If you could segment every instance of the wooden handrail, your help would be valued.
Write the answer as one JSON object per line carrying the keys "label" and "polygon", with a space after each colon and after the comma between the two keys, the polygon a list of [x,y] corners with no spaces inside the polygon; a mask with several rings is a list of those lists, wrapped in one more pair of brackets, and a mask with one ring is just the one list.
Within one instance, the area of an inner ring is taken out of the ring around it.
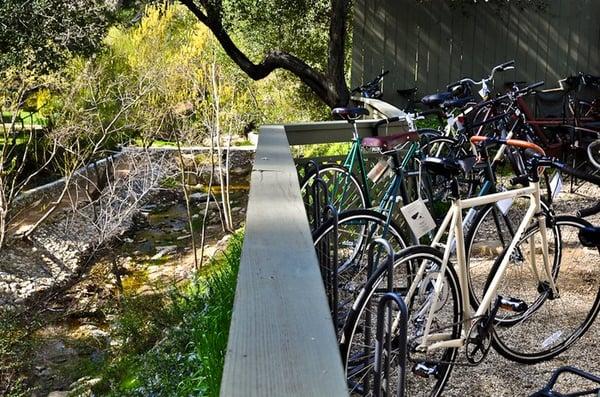
{"label": "wooden handrail", "polygon": [[299,187],[297,174],[292,158],[286,133],[293,135],[303,129],[296,126],[266,126],[261,129],[251,180],[245,235],[220,395],[224,397],[245,396],[346,396],[347,392],[340,356],[317,260]]}

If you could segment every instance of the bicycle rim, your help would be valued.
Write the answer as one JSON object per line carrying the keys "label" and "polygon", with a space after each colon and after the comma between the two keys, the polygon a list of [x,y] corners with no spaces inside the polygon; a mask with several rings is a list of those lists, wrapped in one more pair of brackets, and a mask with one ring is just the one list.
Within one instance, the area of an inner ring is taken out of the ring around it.
{"label": "bicycle rim", "polygon": [[[565,350],[584,334],[596,317],[600,304],[600,269],[597,251],[582,247],[578,238],[579,229],[590,225],[581,219],[569,216],[555,217],[554,222],[559,231],[559,241],[557,249],[561,250],[559,263],[554,265],[553,276],[558,293],[555,297],[547,286],[540,286],[529,269],[533,260],[541,268],[543,261],[539,241],[539,229],[537,225],[529,229],[520,240],[520,244],[526,252],[526,246],[534,246],[526,254],[524,260],[519,263],[512,258],[509,267],[497,292],[501,296],[523,301],[529,305],[528,310],[520,314],[517,321],[499,322],[495,328],[493,338],[493,345],[499,353],[509,359],[524,363],[534,363],[550,359]],[[497,259],[496,268],[500,263],[502,256]]]}
{"label": "bicycle rim", "polygon": [[[441,393],[450,376],[452,365],[457,353],[458,348],[440,349],[427,353],[418,353],[413,349],[422,341],[423,324],[433,301],[433,292],[442,260],[441,253],[427,246],[413,246],[402,251],[394,263],[394,291],[404,298],[413,279],[413,272],[423,261],[427,262],[428,272],[417,288],[417,295],[407,304],[409,312],[408,329],[408,358],[406,370],[405,393],[409,395],[437,396]],[[387,292],[388,276],[387,268],[380,268],[369,280],[365,286],[349,317],[341,346],[342,358],[347,377],[348,386],[351,395],[373,395],[373,371],[375,346],[376,308],[381,297]],[[452,338],[459,338],[462,318],[459,285],[454,271],[450,266],[444,277],[442,291],[435,312],[431,331],[450,332]],[[384,380],[387,395],[396,395],[399,378],[399,369],[397,359],[399,341],[395,340],[397,333],[393,339],[397,344],[389,354],[395,370],[388,379]],[[423,363],[433,366],[436,362],[436,375],[426,378],[415,375],[411,369],[415,365]],[[398,312],[393,312],[392,318],[397,319]]]}
{"label": "bicycle rim", "polygon": [[[354,174],[344,167],[336,164],[331,164],[319,167],[319,176],[323,181],[327,190],[327,197],[321,197],[321,204],[331,204],[337,209],[338,213],[345,210],[354,209],[366,208],[367,204],[367,196],[364,189]],[[312,170],[304,179],[301,185],[301,192],[311,226],[315,226],[314,211],[314,204],[313,189],[316,176],[316,171]],[[324,193],[320,192],[321,196]]]}
{"label": "bicycle rim", "polygon": [[[336,229],[333,220],[329,220],[313,233],[314,244],[323,276],[332,279],[332,272],[337,270],[337,290],[338,298],[337,311],[338,315],[334,322],[339,333],[344,324],[351,307],[368,278],[368,259],[366,253],[366,248],[370,242],[377,238],[384,238],[389,241],[394,251],[398,252],[407,246],[398,227],[393,223],[388,224],[386,218],[380,213],[369,210],[352,210],[340,214],[337,227],[337,249],[334,253],[335,234]],[[331,296],[334,286],[326,282],[326,292]]]}

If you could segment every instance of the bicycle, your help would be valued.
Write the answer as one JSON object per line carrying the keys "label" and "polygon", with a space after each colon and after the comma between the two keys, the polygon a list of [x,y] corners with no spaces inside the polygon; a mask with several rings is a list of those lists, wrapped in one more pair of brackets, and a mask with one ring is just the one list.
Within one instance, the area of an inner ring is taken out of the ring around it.
{"label": "bicycle", "polygon": [[[565,168],[561,164],[545,157],[532,156],[527,166],[529,182],[527,187],[464,200],[458,199],[458,186],[454,183],[452,207],[436,233],[431,246],[412,246],[397,253],[392,275],[384,266],[375,270],[362,289],[348,316],[341,340],[342,359],[349,383],[362,393],[370,388],[374,347],[368,331],[372,325],[367,320],[373,317],[373,310],[383,293],[394,292],[402,296],[409,307],[408,353],[414,369],[407,374],[406,391],[427,390],[427,395],[439,395],[448,379],[460,348],[464,347],[467,365],[476,365],[484,359],[491,346],[502,355],[514,361],[532,363],[550,359],[566,349],[588,329],[600,309],[600,289],[597,284],[600,274],[585,283],[590,290],[583,295],[579,284],[573,285],[571,268],[581,274],[581,266],[560,252],[571,245],[569,229],[578,231],[590,225],[583,220],[569,216],[555,216],[541,211],[538,167]],[[468,272],[462,224],[462,210],[517,197],[529,197],[529,206],[510,244],[497,258],[484,286],[483,297],[478,305],[469,300]],[[457,160],[425,160],[425,165],[433,171],[455,177],[460,173],[463,166]],[[531,142],[474,137],[471,142],[483,144],[498,143],[535,151],[543,156],[543,150]],[[456,241],[456,266],[450,265],[451,241]],[[393,292],[385,287],[388,277],[393,277]],[[446,244],[440,243],[447,230]],[[528,271],[522,263],[528,261]],[[547,230],[547,222],[554,226]],[[444,247],[443,254],[437,247]]]}
{"label": "bicycle", "polygon": [[[356,122],[359,118],[368,114],[368,110],[364,108],[335,108],[331,113],[345,120],[351,125],[353,137],[350,149],[342,163],[327,163],[318,167],[318,174],[327,187],[329,202],[333,204],[338,212],[351,209],[369,208],[373,207],[373,187],[379,178],[373,177],[374,182],[371,182],[364,155],[362,151],[363,145],[363,140],[368,138],[361,138],[357,130]],[[317,176],[317,169],[313,168],[307,171],[300,183],[301,191],[303,195],[306,208],[312,208],[312,203],[308,194]],[[416,134],[426,142],[430,142],[437,137],[437,133],[432,135],[429,130],[417,130]],[[419,145],[410,148],[403,161],[405,169],[412,159],[418,152]],[[375,124],[375,128],[398,121],[401,117],[393,117],[379,121]],[[384,136],[383,138],[393,138],[402,134]],[[387,166],[384,162],[378,166],[384,170]],[[309,223],[314,224],[313,220],[309,218]]]}

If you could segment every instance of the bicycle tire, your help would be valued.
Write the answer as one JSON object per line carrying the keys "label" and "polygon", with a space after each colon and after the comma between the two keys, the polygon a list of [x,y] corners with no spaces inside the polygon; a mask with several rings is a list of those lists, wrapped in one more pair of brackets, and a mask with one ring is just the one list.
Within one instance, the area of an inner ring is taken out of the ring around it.
{"label": "bicycle tire", "polygon": [[437,138],[442,136],[442,132],[440,130],[432,128],[418,128],[416,131],[422,141],[424,138],[427,142],[428,141],[432,139]]}
{"label": "bicycle tire", "polygon": [[[334,240],[333,234],[335,230],[334,219],[329,219],[313,232],[313,240],[319,262],[321,266],[322,274],[330,274],[335,269],[338,273],[337,277],[338,281],[337,285],[339,298],[337,308],[338,318],[334,319],[337,334],[342,329],[352,304],[356,300],[357,294],[368,279],[367,269],[368,265],[366,256],[366,247],[373,240],[380,237],[387,238],[396,253],[407,246],[400,227],[393,220],[388,224],[385,216],[377,211],[361,209],[342,212],[338,217],[337,230],[338,247],[337,252],[337,263],[333,265],[328,264],[333,256],[332,248],[329,244]],[[333,292],[326,287],[329,297]]]}
{"label": "bicycle tire", "polygon": [[[405,395],[414,395],[417,390],[419,395],[439,396],[450,376],[454,361],[458,352],[458,348],[448,348],[434,351],[435,357],[418,357],[414,349],[420,340],[418,325],[424,323],[419,318],[426,317],[429,313],[427,305],[431,305],[431,299],[437,276],[435,269],[440,267],[443,259],[440,252],[428,246],[412,246],[401,251],[394,263],[394,292],[399,292],[404,297],[413,279],[413,271],[421,260],[429,261],[431,267],[418,289],[419,293],[407,304],[409,316],[408,323],[408,364],[424,362],[431,363],[437,360],[436,375],[428,378],[424,378],[414,375],[410,369],[406,370]],[[373,361],[372,355],[375,347],[374,340],[370,339],[370,327],[374,326],[371,320],[376,318],[372,308],[377,308],[378,298],[387,292],[387,288],[379,289],[382,284],[387,286],[388,268],[384,266],[378,268],[365,285],[353,307],[344,330],[340,350],[349,388],[361,388],[361,395],[368,395],[367,390],[372,382],[370,378]],[[448,265],[445,277],[446,290],[443,286],[441,295],[445,298],[436,311],[434,323],[444,330],[453,329],[449,338],[455,339],[460,336],[462,320],[462,309],[460,289],[457,276],[452,266]],[[389,378],[386,382],[388,395],[395,395],[392,382]]]}
{"label": "bicycle tire", "polygon": [[[522,213],[502,214],[496,203],[490,203],[478,209],[468,226],[465,241],[465,255],[468,268],[467,277],[470,301],[473,308],[477,309],[484,292],[488,278],[492,271],[496,259],[512,240],[519,223],[511,223],[510,218],[522,219]],[[542,209],[548,217],[553,217],[552,213],[546,204],[542,202]],[[560,260],[560,251],[554,250],[553,264]],[[554,234],[555,238],[559,236],[559,232],[555,227]],[[498,226],[503,230],[498,231]]]}
{"label": "bicycle tire", "polygon": [[[442,136],[434,138],[421,147],[422,153],[427,156],[455,159],[463,159],[469,155],[464,146],[455,138]],[[445,213],[449,208],[446,198],[446,193],[450,191],[449,186],[450,178],[438,175],[431,175],[430,186],[424,189],[432,189],[429,195],[435,203],[446,202]],[[465,175],[458,179],[461,195],[465,197],[470,197],[475,193],[476,189],[479,184],[474,176],[475,171],[471,170],[469,174]]]}
{"label": "bicycle tire", "polygon": [[[547,288],[540,289],[535,282],[524,282],[523,277],[528,275],[524,272],[517,274],[505,274],[504,280],[508,280],[508,284],[499,286],[498,295],[515,297],[526,301],[530,295],[540,303],[536,307],[530,308],[523,314],[518,322],[498,323],[493,332],[492,344],[497,352],[506,358],[519,363],[533,364],[551,359],[567,349],[587,331],[597,315],[600,308],[600,269],[587,266],[591,263],[580,257],[587,254],[579,242],[578,231],[590,225],[587,221],[571,216],[556,216],[553,221],[560,231],[560,247],[561,251],[560,262],[553,267],[553,276],[559,295],[554,297]],[[539,229],[539,225],[533,225],[521,238],[520,243],[534,235]],[[488,282],[497,269],[506,253],[506,250],[497,259]],[[599,255],[592,251],[595,258]]]}
{"label": "bicycle tire", "polygon": [[[339,213],[346,210],[359,208],[367,208],[368,198],[364,188],[356,176],[345,167],[337,164],[326,164],[319,167],[319,175],[325,183],[327,187],[328,193],[327,203],[333,204]],[[317,169],[312,169],[303,179],[300,185],[303,199],[311,227],[314,229],[318,222],[314,218],[314,207],[312,189],[317,173]]]}

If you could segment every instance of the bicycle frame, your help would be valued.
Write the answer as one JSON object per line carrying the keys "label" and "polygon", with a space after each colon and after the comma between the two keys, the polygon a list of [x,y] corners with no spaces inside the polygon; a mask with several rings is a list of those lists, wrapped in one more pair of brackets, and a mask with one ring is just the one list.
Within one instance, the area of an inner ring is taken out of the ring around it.
{"label": "bicycle frame", "polygon": [[[463,327],[461,337],[457,339],[448,339],[449,335],[444,333],[430,334],[435,308],[439,301],[444,277],[452,250],[450,242],[456,241],[457,270],[461,292],[462,311],[466,314],[463,323],[484,316],[490,307],[494,298],[500,281],[503,277],[509,261],[516,246],[529,224],[534,217],[541,218],[541,198],[539,181],[529,183],[528,187],[462,200],[458,199],[453,201],[451,209],[444,219],[433,240],[431,246],[435,247],[440,245],[444,233],[448,230],[448,236],[446,241],[442,264],[436,283],[425,327],[423,340],[417,348],[423,351],[464,346],[468,331],[467,327]],[[476,312],[472,311],[469,298],[467,273],[468,271],[465,254],[465,246],[462,223],[462,210],[497,202],[507,199],[514,199],[518,197],[530,197],[530,204],[524,217],[517,230],[497,271]],[[540,228],[543,262],[543,278],[534,261],[531,262],[532,270],[538,282],[547,281],[553,293],[557,294],[549,262],[546,230],[545,225]],[[427,264],[421,263],[407,294],[406,301],[410,302],[413,298],[418,285],[425,275]],[[534,244],[532,237],[528,244]]]}
{"label": "bicycle frame", "polygon": [[[343,166],[347,168],[350,173],[352,174],[354,170],[355,164],[358,163],[358,169],[360,174],[361,182],[365,190],[367,201],[367,207],[371,207],[372,203],[371,193],[368,185],[368,181],[364,158],[361,149],[361,139],[356,130],[356,126],[354,126],[355,131],[353,132],[353,136],[351,148],[344,161]],[[346,188],[344,188],[344,197],[346,193]]]}

